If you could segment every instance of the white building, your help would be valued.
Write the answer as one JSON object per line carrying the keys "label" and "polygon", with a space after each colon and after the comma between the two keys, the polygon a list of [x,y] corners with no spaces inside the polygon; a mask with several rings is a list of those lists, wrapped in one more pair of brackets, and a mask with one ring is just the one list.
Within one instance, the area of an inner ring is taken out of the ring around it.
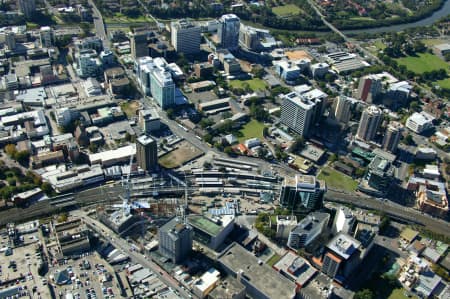
{"label": "white building", "polygon": [[312,212],[307,217],[300,221],[297,225],[289,234],[287,246],[291,248],[296,249],[303,248],[307,246],[319,236],[327,225],[330,217],[328,213]]}
{"label": "white building", "polygon": [[334,234],[341,232],[348,234],[350,234],[353,229],[356,222],[356,218],[353,214],[351,210],[346,207],[340,207],[336,212],[332,230]]}
{"label": "white building", "polygon": [[219,283],[220,279],[220,272],[214,268],[210,268],[207,272],[204,273],[201,277],[194,281],[193,287],[193,291],[196,296],[200,298],[205,298],[216,286]]}
{"label": "white building", "polygon": [[295,228],[297,224],[297,217],[292,215],[288,216],[277,215],[276,218],[276,223],[277,227],[276,234],[276,238],[287,239],[288,239],[290,232]]}
{"label": "white building", "polygon": [[89,77],[91,78],[86,79],[82,84],[86,95],[88,97],[98,96],[102,94],[102,89],[100,84],[96,79]]}
{"label": "white building", "polygon": [[323,112],[324,104],[327,95],[317,89],[316,89],[300,94],[294,91],[283,96],[283,100],[281,108],[281,122],[295,132],[301,136],[307,136],[310,132],[310,128],[314,123],[318,122]]}
{"label": "white building", "polygon": [[171,38],[172,44],[177,52],[187,54],[194,54],[200,52],[201,34],[201,28],[193,24],[192,22],[183,19],[175,22],[171,22]]}
{"label": "white building", "polygon": [[422,111],[421,113],[417,112],[413,113],[407,120],[406,123],[406,127],[412,131],[419,134],[433,127],[433,123],[434,117],[427,113]]}

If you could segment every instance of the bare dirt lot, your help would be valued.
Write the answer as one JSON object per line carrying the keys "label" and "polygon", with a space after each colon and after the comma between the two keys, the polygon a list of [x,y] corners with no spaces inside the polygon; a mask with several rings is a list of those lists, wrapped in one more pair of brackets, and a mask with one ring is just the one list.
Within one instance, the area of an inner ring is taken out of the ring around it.
{"label": "bare dirt lot", "polygon": [[203,153],[196,147],[190,143],[186,141],[181,141],[183,142],[178,143],[176,149],[167,154],[166,154],[159,158],[159,164],[163,167],[169,169],[177,168],[194,159],[200,157]]}

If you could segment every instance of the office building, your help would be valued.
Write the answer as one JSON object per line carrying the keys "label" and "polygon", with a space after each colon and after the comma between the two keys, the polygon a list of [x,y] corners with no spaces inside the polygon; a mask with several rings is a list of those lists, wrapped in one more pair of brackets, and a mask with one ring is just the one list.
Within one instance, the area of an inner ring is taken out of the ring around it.
{"label": "office building", "polygon": [[150,87],[151,93],[153,98],[156,102],[162,109],[166,109],[171,106],[175,105],[175,85],[172,79],[172,77],[169,71],[160,69],[154,69],[150,74]]}
{"label": "office building", "polygon": [[6,33],[5,31],[5,43],[8,48],[8,50],[13,51],[16,47],[16,38],[15,33],[11,31],[7,31]]}
{"label": "office building", "polygon": [[395,153],[397,149],[399,142],[401,138],[403,127],[401,123],[393,121],[394,122],[390,122],[388,126],[383,140],[382,147],[383,149],[392,153]]}
{"label": "office building", "polygon": [[407,120],[406,123],[406,127],[412,131],[418,134],[420,134],[425,131],[431,129],[433,126],[434,117],[426,112],[421,111],[423,112],[416,112],[411,115]]}
{"label": "office building", "polygon": [[318,237],[322,233],[324,228],[327,226],[330,216],[330,215],[326,213],[315,212],[310,214],[299,222],[296,226],[289,234],[287,246],[295,250],[306,247]]}
{"label": "office building", "polygon": [[283,96],[283,100],[281,108],[281,122],[295,132],[301,136],[308,136],[310,133],[310,127],[314,124],[318,122],[323,112],[326,94],[316,89],[304,93],[292,92]]}
{"label": "office building", "polygon": [[20,12],[27,18],[28,18],[32,17],[36,10],[36,5],[35,0],[18,0],[18,4],[19,12]]}
{"label": "office building", "polygon": [[200,215],[191,215],[187,217],[188,224],[192,227],[193,231],[193,237],[196,241],[201,243],[205,245],[214,250],[218,250],[224,244],[226,237],[230,234],[234,227],[235,220],[234,215],[216,215],[212,217],[208,218],[204,216]]}
{"label": "office building", "polygon": [[101,39],[99,37],[95,36],[89,36],[91,37],[87,37],[80,40],[79,39],[74,42],[75,46],[78,51],[87,50],[94,50],[97,54],[101,52],[103,49],[103,43]]}
{"label": "office building", "polygon": [[297,224],[297,217],[293,215],[287,215],[289,216],[281,215],[277,215],[276,218],[276,224],[277,228],[276,233],[276,238],[284,239],[288,239],[290,234],[291,230],[295,228]]}
{"label": "office building", "polygon": [[291,61],[283,60],[279,60],[281,61],[274,61],[273,63],[275,66],[275,70],[278,75],[285,81],[290,84],[294,84],[295,80],[298,79],[301,73],[301,69],[298,65]]}
{"label": "office building", "polygon": [[339,233],[327,244],[323,258],[321,268],[322,272],[338,281],[343,281],[351,275],[361,262],[361,253],[362,247],[359,241],[349,235],[343,233]]}
{"label": "office building", "polygon": [[361,77],[359,83],[356,95],[356,98],[365,102],[369,103],[373,103],[374,100],[378,98],[382,91],[382,80],[380,76],[374,75],[368,75]]}
{"label": "office building", "polygon": [[322,207],[323,197],[326,191],[326,186],[324,181],[318,180],[314,176],[306,175],[297,175],[293,178],[286,178],[282,187],[279,201],[281,206],[295,212],[308,211]]}
{"label": "office building", "polygon": [[190,54],[194,54],[200,52],[201,34],[201,28],[198,26],[187,20],[183,19],[171,23],[171,38],[172,44],[175,49],[178,53]]}
{"label": "office building", "polygon": [[82,50],[78,55],[78,70],[77,70],[80,77],[84,78],[91,77],[95,77],[99,75],[101,70],[101,63],[97,56],[97,54],[95,50],[91,49],[86,49],[88,50]]}
{"label": "office building", "polygon": [[381,110],[375,106],[372,105],[365,109],[362,114],[357,132],[356,137],[360,139],[365,141],[369,141],[373,140],[376,135],[378,129],[383,119],[383,115]]}
{"label": "office building", "polygon": [[140,128],[144,131],[145,134],[150,134],[153,132],[160,130],[161,124],[159,116],[156,110],[157,109],[145,109],[139,111],[139,124]]}
{"label": "office building", "polygon": [[222,16],[219,20],[218,34],[219,42],[222,48],[231,49],[231,50],[239,48],[239,46],[240,19],[236,15],[232,14],[227,14]]}
{"label": "office building", "polygon": [[259,45],[259,40],[258,33],[255,28],[243,25],[241,26],[240,27],[240,32],[239,36],[240,44],[244,46],[246,48],[250,50],[256,50]]}
{"label": "office building", "polygon": [[384,196],[387,192],[391,184],[393,183],[394,171],[395,170],[391,162],[379,156],[375,156],[369,164],[367,174],[358,186],[358,189],[363,192],[376,196]]}
{"label": "office building", "polygon": [[337,121],[344,124],[347,124],[351,117],[351,110],[352,104],[354,101],[354,99],[352,99],[343,95],[340,95],[337,99],[334,112],[334,116]]}
{"label": "office building", "polygon": [[144,170],[149,172],[154,171],[157,166],[158,161],[157,150],[157,142],[153,138],[143,135],[136,139],[136,155],[138,166]]}
{"label": "office building", "polygon": [[41,46],[42,47],[48,48],[53,46],[54,40],[54,34],[52,28],[48,26],[43,26],[45,27],[41,27],[39,34]]}
{"label": "office building", "polygon": [[342,206],[336,211],[335,218],[333,224],[332,230],[333,234],[336,234],[342,232],[342,233],[351,234],[351,233],[354,229],[356,222],[356,218],[353,214],[351,210],[346,207]]}
{"label": "office building", "polygon": [[407,189],[414,192],[416,199],[417,205],[421,211],[433,215],[433,216],[445,218],[449,211],[449,204],[447,196],[445,183],[440,181],[423,178],[415,177],[411,177],[408,182]]}
{"label": "office building", "polygon": [[135,59],[149,55],[148,40],[150,33],[148,30],[144,29],[140,28],[142,29],[135,29],[133,33],[130,36],[131,54],[134,60]]}
{"label": "office building", "polygon": [[326,63],[317,63],[312,65],[311,66],[311,73],[314,78],[322,78],[328,73],[329,69],[329,65]]}
{"label": "office building", "polygon": [[191,227],[183,222],[181,218],[175,217],[168,222],[159,229],[159,251],[161,255],[171,260],[171,262],[178,264],[188,257],[192,249],[193,236],[193,232]]}

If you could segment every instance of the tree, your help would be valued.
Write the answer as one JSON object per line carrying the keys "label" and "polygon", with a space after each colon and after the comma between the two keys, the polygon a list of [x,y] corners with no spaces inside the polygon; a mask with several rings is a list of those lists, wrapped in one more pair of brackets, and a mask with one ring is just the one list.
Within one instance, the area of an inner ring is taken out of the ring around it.
{"label": "tree", "polygon": [[291,152],[296,153],[297,153],[302,150],[305,146],[305,142],[303,137],[297,137],[291,146]]}
{"label": "tree", "polygon": [[333,153],[333,154],[330,155],[328,159],[330,163],[331,163],[335,162],[338,158],[338,157],[337,155]]}
{"label": "tree", "polygon": [[22,165],[26,165],[28,163],[30,155],[30,152],[26,150],[22,151],[20,151],[15,153],[14,155],[14,159],[20,163]]}
{"label": "tree", "polygon": [[356,299],[371,299],[375,298],[373,292],[369,289],[363,289],[363,290],[356,292],[353,298]]}
{"label": "tree", "polygon": [[6,154],[11,158],[14,158],[15,153],[16,155],[17,150],[15,145],[13,144],[7,144],[4,149]]}
{"label": "tree", "polygon": [[414,145],[415,143],[411,134],[408,134],[404,139],[404,143],[408,145]]}
{"label": "tree", "polygon": [[263,130],[263,137],[265,137],[269,136],[269,131],[268,127],[264,127]]}
{"label": "tree", "polygon": [[167,116],[168,118],[173,120],[174,118],[175,120],[175,112],[173,108],[169,108],[166,110]]}
{"label": "tree", "polygon": [[228,155],[233,155],[234,153],[234,152],[231,146],[226,146],[224,149],[224,153],[226,153]]}
{"label": "tree", "polygon": [[53,193],[53,189],[50,183],[46,182],[43,182],[40,187],[47,195],[51,195]]}

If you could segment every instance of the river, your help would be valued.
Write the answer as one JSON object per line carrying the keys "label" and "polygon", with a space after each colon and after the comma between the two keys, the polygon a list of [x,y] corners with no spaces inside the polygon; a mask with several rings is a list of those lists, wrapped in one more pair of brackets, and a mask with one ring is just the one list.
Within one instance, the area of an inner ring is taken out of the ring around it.
{"label": "river", "polygon": [[440,19],[450,14],[450,0],[446,0],[444,4],[440,9],[436,11],[430,16],[415,22],[388,26],[379,27],[363,29],[349,30],[341,30],[345,34],[357,34],[366,33],[370,34],[384,32],[396,32],[404,30],[410,28],[425,26],[431,25]]}

